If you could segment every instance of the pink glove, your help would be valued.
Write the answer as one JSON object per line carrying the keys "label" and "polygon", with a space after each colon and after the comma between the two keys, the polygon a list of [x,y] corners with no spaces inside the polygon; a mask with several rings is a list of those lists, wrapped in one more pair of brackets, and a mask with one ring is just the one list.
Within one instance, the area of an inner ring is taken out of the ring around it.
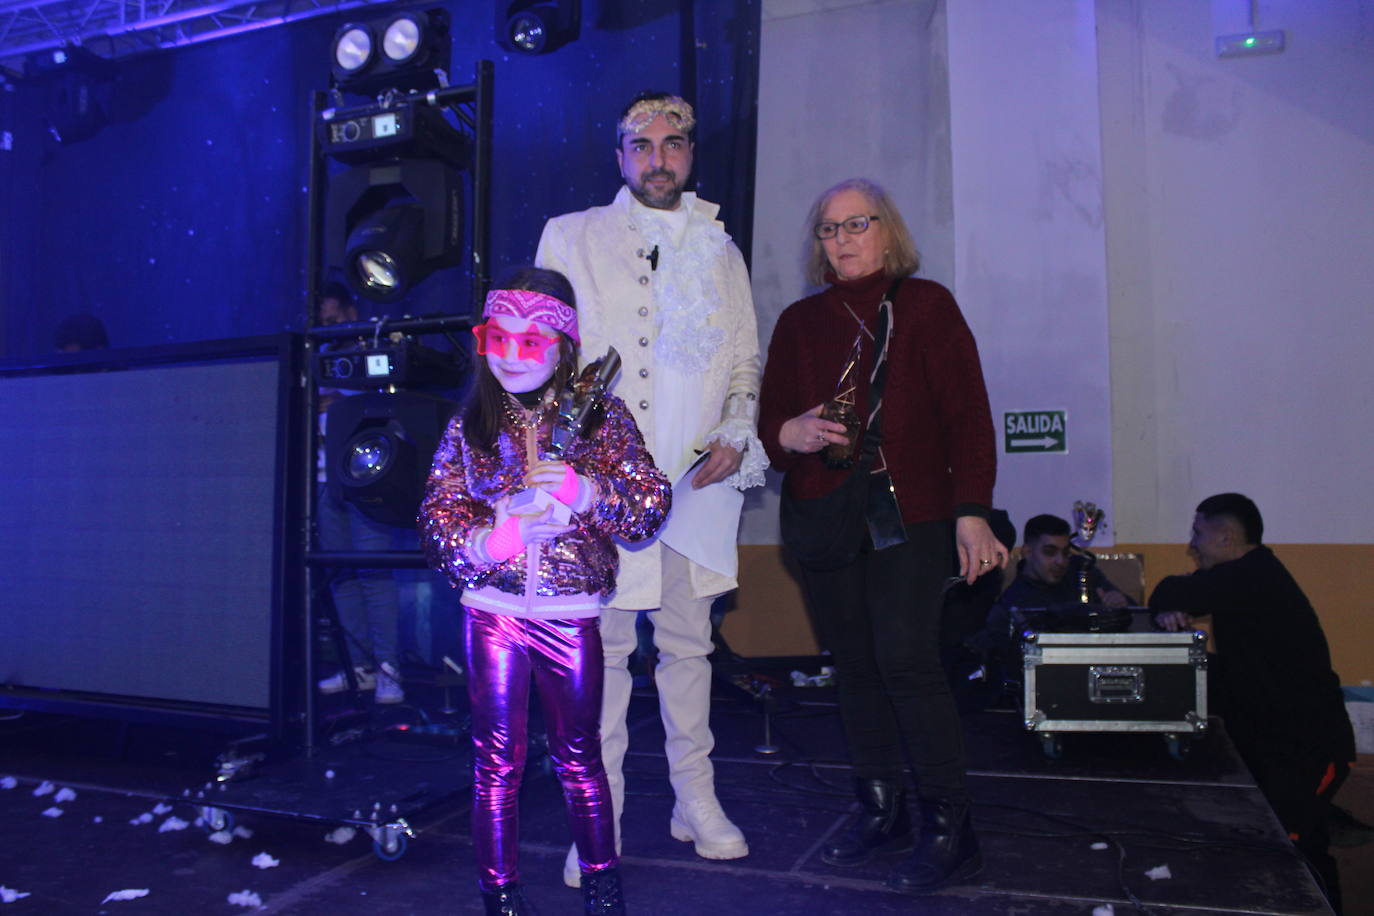
{"label": "pink glove", "polygon": [[524,551],[526,546],[521,536],[518,517],[513,516],[508,518],[500,525],[495,527],[487,539],[485,549],[494,562],[501,562]]}
{"label": "pink glove", "polygon": [[558,490],[551,495],[565,505],[571,507],[576,503],[581,489],[578,476],[570,465],[565,465],[565,471],[563,480]]}

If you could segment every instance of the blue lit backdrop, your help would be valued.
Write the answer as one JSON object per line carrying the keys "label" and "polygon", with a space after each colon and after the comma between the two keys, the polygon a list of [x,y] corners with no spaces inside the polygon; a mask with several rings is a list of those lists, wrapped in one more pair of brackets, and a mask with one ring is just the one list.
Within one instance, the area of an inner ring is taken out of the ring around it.
{"label": "blue lit backdrop", "polygon": [[[0,130],[9,131],[11,148],[0,153],[0,358],[30,358],[50,352],[57,322],[78,311],[95,313],[108,327],[112,346],[140,346],[267,333],[302,327],[305,308],[306,192],[310,93],[327,87],[329,42],[344,17],[327,17],[119,63],[111,97],[111,123],[90,139],[63,145],[48,135],[49,93],[30,85],[0,94]],[[615,115],[636,91],[649,87],[681,92],[699,103],[697,178],[702,195],[721,203],[727,228],[748,255],[752,204],[759,1],[678,3],[661,0],[587,1],[579,40],[551,54],[532,57],[507,53],[494,41],[490,3],[450,3],[454,40],[451,79],[470,83],[477,58],[495,61],[492,272],[531,260],[542,224],[548,216],[610,201],[619,183],[613,156]],[[424,282],[406,312],[467,311],[468,279],[457,270]]]}

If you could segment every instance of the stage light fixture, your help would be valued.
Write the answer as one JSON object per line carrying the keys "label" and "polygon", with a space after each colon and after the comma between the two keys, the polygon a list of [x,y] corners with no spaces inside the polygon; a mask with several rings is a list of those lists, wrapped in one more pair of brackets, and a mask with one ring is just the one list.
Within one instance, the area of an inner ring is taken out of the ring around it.
{"label": "stage light fixture", "polygon": [[355,74],[370,63],[373,53],[372,33],[364,26],[353,23],[341,27],[334,41],[334,66],[337,71],[348,76]]}
{"label": "stage light fixture", "polygon": [[432,90],[441,86],[436,70],[447,71],[450,57],[449,16],[445,9],[436,8],[424,11],[404,11],[374,20],[347,23],[336,32],[332,47],[332,85],[337,90],[362,95],[371,95],[394,89],[401,92]]}
{"label": "stage light fixture", "polygon": [[422,272],[421,257],[423,246],[424,208],[415,203],[395,203],[363,218],[350,233],[344,259],[353,275],[355,287],[366,296],[381,301],[393,300],[417,282]]}
{"label": "stage light fixture", "polygon": [[39,87],[49,132],[58,143],[69,144],[90,138],[100,131],[107,122],[107,114],[113,102],[116,79],[116,65],[79,45],[30,53],[25,59],[24,81]]}
{"label": "stage light fixture", "polygon": [[510,31],[511,40],[518,50],[533,54],[541,53],[546,45],[548,34],[544,21],[536,9],[518,13],[512,20]]}
{"label": "stage light fixture", "polygon": [[398,65],[409,63],[422,48],[422,25],[411,14],[401,14],[392,20],[386,28],[383,38],[383,50],[389,60]]}
{"label": "stage light fixture", "polygon": [[496,27],[499,44],[511,50],[533,55],[550,52],[576,39],[580,28],[580,0],[553,0],[547,3],[536,0],[498,0],[496,7]]}
{"label": "stage light fixture", "polygon": [[433,271],[460,264],[463,213],[461,175],[442,161],[404,159],[351,169],[332,178],[329,190],[326,250],[329,266],[340,269],[355,292],[376,302],[395,302]]}
{"label": "stage light fixture", "polygon": [[409,391],[364,393],[339,399],[327,410],[325,451],[328,484],[338,497],[353,503],[368,517],[383,524],[406,528],[414,526],[433,454],[456,406],[449,400],[422,393]]}

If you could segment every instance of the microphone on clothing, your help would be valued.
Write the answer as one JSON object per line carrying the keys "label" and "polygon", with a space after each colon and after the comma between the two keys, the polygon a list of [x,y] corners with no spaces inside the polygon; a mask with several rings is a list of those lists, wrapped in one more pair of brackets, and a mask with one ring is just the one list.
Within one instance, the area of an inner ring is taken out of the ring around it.
{"label": "microphone on clothing", "polygon": [[656,271],[659,255],[659,248],[656,244],[646,258],[651,263],[651,271]]}

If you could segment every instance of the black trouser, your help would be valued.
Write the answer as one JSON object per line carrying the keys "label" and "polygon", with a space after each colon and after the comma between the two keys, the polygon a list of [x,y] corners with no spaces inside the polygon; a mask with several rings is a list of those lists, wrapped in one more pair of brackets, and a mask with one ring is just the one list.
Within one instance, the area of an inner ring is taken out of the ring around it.
{"label": "black trouser", "polygon": [[855,775],[860,778],[903,778],[903,741],[910,754],[922,797],[966,801],[964,749],[959,717],[940,662],[939,635],[944,582],[953,569],[953,529],[950,521],[918,523],[907,527],[907,543],[876,552],[867,545],[853,564],[835,571],[803,570],[804,583],[822,641],[834,657],[842,723],[849,743]]}
{"label": "black trouser", "polygon": [[1336,861],[1329,851],[1328,820],[1332,799],[1349,774],[1349,763],[1329,761],[1327,754],[1286,743],[1281,746],[1237,742],[1237,747],[1261,790],[1294,844],[1305,856],[1326,887],[1327,896],[1335,913],[1342,913],[1342,898]]}

